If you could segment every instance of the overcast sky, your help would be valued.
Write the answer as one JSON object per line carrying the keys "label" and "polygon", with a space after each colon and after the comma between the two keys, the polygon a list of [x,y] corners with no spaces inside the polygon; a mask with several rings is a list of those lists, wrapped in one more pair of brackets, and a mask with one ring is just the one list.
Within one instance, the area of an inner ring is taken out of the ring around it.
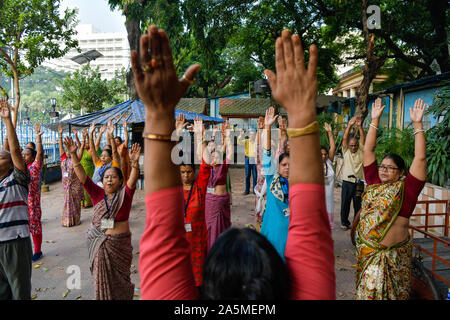
{"label": "overcast sky", "polygon": [[62,12],[67,8],[79,8],[79,12],[77,18],[80,21],[79,24],[91,24],[102,32],[126,32],[125,24],[125,18],[119,10],[111,11],[107,0],[62,0],[60,8]]}

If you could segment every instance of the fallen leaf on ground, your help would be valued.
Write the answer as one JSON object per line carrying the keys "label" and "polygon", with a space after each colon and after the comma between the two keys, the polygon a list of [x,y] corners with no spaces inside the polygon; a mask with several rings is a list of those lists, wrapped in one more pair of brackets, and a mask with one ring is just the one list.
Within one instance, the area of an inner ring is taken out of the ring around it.
{"label": "fallen leaf on ground", "polygon": [[59,271],[60,270],[64,270],[64,268],[60,266],[58,266]]}
{"label": "fallen leaf on ground", "polygon": [[135,253],[136,255],[139,254],[139,251],[136,251]]}
{"label": "fallen leaf on ground", "polygon": [[140,295],[138,293],[134,293],[134,296],[138,297]]}
{"label": "fallen leaf on ground", "polygon": [[346,271],[348,269],[344,268],[339,268],[339,271]]}
{"label": "fallen leaf on ground", "polygon": [[40,267],[41,265],[42,264],[37,264],[33,267],[36,269]]}
{"label": "fallen leaf on ground", "polygon": [[33,298],[33,300],[37,298],[37,294],[33,294],[31,297],[32,300]]}
{"label": "fallen leaf on ground", "polygon": [[76,300],[80,300],[82,297],[83,296],[80,296],[76,297]]}
{"label": "fallen leaf on ground", "polygon": [[42,272],[44,272],[48,271],[48,268],[44,267],[40,270],[42,270]]}
{"label": "fallen leaf on ground", "polygon": [[344,249],[345,253],[346,252],[350,251],[348,249]]}
{"label": "fallen leaf on ground", "polygon": [[68,294],[70,291],[68,290],[66,291],[62,294],[62,297],[65,298]]}
{"label": "fallen leaf on ground", "polygon": [[42,289],[40,288],[35,288],[35,291],[38,292]]}

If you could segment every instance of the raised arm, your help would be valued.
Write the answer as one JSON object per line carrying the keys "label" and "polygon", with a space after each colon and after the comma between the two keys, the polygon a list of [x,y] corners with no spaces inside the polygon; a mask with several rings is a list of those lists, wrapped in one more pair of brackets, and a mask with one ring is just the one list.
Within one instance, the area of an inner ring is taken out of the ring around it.
{"label": "raised arm", "polygon": [[359,116],[356,120],[356,125],[357,125],[360,137],[360,144],[364,146],[365,142],[365,135],[364,131],[362,127],[362,120]]}
{"label": "raised arm", "polygon": [[342,146],[343,150],[346,150],[348,147],[348,138],[351,128],[356,122],[356,118],[354,116],[353,118],[349,120],[348,125],[344,133],[342,141]]}
{"label": "raised arm", "polygon": [[413,176],[419,180],[424,181],[426,180],[426,141],[424,133],[422,120],[425,110],[428,106],[424,103],[422,99],[416,99],[413,110],[410,107],[410,117],[414,127],[415,147],[415,152],[412,164],[409,171]]}
{"label": "raised arm", "polygon": [[[201,162],[203,154],[207,153],[206,146],[204,149],[203,144],[203,137],[205,132],[204,128],[203,121],[200,117],[197,116],[194,120],[194,135],[196,151],[196,155],[199,161]],[[179,130],[178,128],[182,125],[181,122],[177,122],[177,131]]]}
{"label": "raised arm", "polygon": [[271,128],[273,124],[276,120],[278,116],[279,115],[275,115],[275,111],[274,107],[270,107],[266,112],[264,122],[266,134],[265,137],[265,149],[269,151],[271,150],[272,141],[271,136]]}
{"label": "raised arm", "polygon": [[180,99],[186,92],[200,67],[198,64],[189,67],[182,78],[178,79],[174,65],[168,37],[166,33],[155,26],[151,25],[148,33],[141,37],[140,46],[140,62],[137,51],[131,51],[131,63],[138,94],[146,109],[146,118],[144,132],[145,141],[144,152],[145,163],[144,172],[147,213],[146,226],[140,244],[140,251],[139,270],[141,282],[142,299],[194,299],[198,297],[198,291],[195,286],[190,259],[190,246],[186,238],[183,213],[183,198],[179,168],[171,159],[172,148],[176,145],[170,140],[175,127],[175,108]]}
{"label": "raised arm", "polygon": [[336,150],[336,146],[335,139],[334,139],[332,127],[327,123],[325,121],[324,127],[327,133],[329,141],[330,148],[329,149],[328,155],[330,160],[333,161],[334,159],[335,154]]}
{"label": "raised arm", "polygon": [[135,189],[137,180],[138,180],[140,173],[140,169],[139,160],[141,149],[140,145],[138,143],[134,143],[130,151],[130,156],[131,172],[127,182],[127,185],[129,189]]}
{"label": "raised arm", "polygon": [[224,148],[223,150],[223,154],[226,154],[226,157],[228,161],[228,164],[232,162],[234,158],[234,151],[233,144],[231,140],[231,127],[229,121],[226,121],[226,122],[222,124],[222,139]]}
{"label": "raised arm", "polygon": [[381,98],[377,98],[374,103],[372,107],[371,116],[372,120],[369,128],[364,146],[363,163],[364,166],[368,166],[376,160],[375,151],[377,135],[378,125],[379,127],[379,121],[385,107],[386,106],[382,106],[382,102]]}
{"label": "raised arm", "polygon": [[119,165],[121,162],[120,157],[117,150],[117,147],[114,140],[113,139],[114,126],[111,121],[111,120],[108,121],[107,130],[107,140],[110,145],[111,145],[112,149],[112,160],[118,163]]}
{"label": "raised arm", "polygon": [[84,169],[81,164],[77,154],[77,148],[76,144],[70,136],[64,139],[64,144],[66,147],[68,153],[70,153],[72,162],[74,169],[75,173],[82,184],[84,185],[87,178],[87,176]]}
{"label": "raised arm", "polygon": [[81,143],[78,147],[77,153],[78,157],[78,159],[80,159],[81,161],[82,158],[85,146],[85,140],[84,137]]}
{"label": "raised arm", "polygon": [[93,136],[95,129],[95,124],[93,121],[89,129],[89,152],[92,158],[94,164],[96,164],[99,160],[99,158],[97,152],[96,146],[94,145]]}
{"label": "raised arm", "polygon": [[21,150],[19,144],[15,129],[12,122],[11,117],[11,108],[8,104],[7,99],[0,99],[0,116],[5,124],[11,156],[13,163],[14,167],[21,172],[26,173],[27,171],[27,167],[25,163],[21,154]]}
{"label": "raised arm", "polygon": [[78,130],[74,128],[73,127],[72,131],[75,137],[76,145],[77,143],[77,148],[79,149],[81,148],[81,144],[82,144],[79,139],[78,134]]}
{"label": "raised arm", "polygon": [[41,163],[43,163],[44,157],[44,153],[42,141],[42,137],[43,131],[41,131],[41,127],[39,123],[36,123],[35,126],[36,148],[37,146],[36,160]]}
{"label": "raised arm", "polygon": [[127,121],[124,121],[123,126],[124,135],[125,135],[124,145],[128,148],[129,140],[129,138],[127,126]]}
{"label": "raised arm", "polygon": [[278,150],[284,150],[284,146],[287,140],[287,120],[280,116],[278,119],[279,129],[278,146]]}
{"label": "raised arm", "polygon": [[300,39],[298,35],[291,36],[289,30],[284,30],[281,37],[276,40],[276,74],[269,70],[265,70],[272,91],[272,95],[282,107],[287,110],[289,123],[288,133],[290,140],[289,179],[289,200],[290,216],[288,237],[285,250],[286,264],[289,270],[292,286],[291,299],[335,299],[334,247],[326,211],[323,168],[321,159],[318,126],[316,112],[316,101],[318,88],[316,71],[318,58],[317,46],[310,46],[308,68],[305,67],[305,59]]}
{"label": "raised arm", "polygon": [[[99,134],[97,137],[95,144],[95,152],[100,149],[101,138],[104,132],[106,131],[107,127],[104,125],[102,125],[100,129]],[[93,140],[93,137],[92,138]]]}
{"label": "raised arm", "polygon": [[61,125],[58,125],[59,141],[58,139],[59,147],[59,151],[61,157],[64,153],[65,153],[63,145],[63,129]]}

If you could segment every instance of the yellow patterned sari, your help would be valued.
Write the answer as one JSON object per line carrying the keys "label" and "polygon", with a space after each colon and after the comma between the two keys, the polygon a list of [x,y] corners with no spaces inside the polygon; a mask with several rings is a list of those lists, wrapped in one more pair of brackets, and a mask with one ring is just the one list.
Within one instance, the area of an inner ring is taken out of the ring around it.
{"label": "yellow patterned sari", "polygon": [[409,298],[409,294],[411,271],[411,254],[412,246],[409,238],[388,248],[380,244],[383,239],[396,219],[403,204],[404,180],[393,183],[370,185],[364,194],[360,219],[356,232],[357,265],[356,282],[356,300],[401,300]]}

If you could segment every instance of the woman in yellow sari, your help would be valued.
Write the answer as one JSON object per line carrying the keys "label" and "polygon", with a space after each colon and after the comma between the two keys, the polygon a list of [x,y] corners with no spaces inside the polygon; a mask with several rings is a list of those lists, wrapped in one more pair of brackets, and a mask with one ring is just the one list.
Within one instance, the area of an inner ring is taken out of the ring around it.
{"label": "woman in yellow sari", "polygon": [[357,267],[356,280],[356,298],[361,300],[408,299],[409,295],[411,271],[411,240],[408,232],[409,218],[414,210],[419,195],[425,183],[426,175],[426,144],[422,122],[422,118],[426,107],[421,99],[416,100],[414,108],[410,110],[410,117],[414,126],[415,146],[415,155],[408,174],[404,180],[405,166],[403,159],[397,155],[391,154],[384,157],[379,167],[375,156],[376,136],[380,117],[385,106],[381,107],[381,99],[377,98],[371,110],[372,119],[364,147],[364,174],[368,186],[363,196],[363,201],[356,232]]}

